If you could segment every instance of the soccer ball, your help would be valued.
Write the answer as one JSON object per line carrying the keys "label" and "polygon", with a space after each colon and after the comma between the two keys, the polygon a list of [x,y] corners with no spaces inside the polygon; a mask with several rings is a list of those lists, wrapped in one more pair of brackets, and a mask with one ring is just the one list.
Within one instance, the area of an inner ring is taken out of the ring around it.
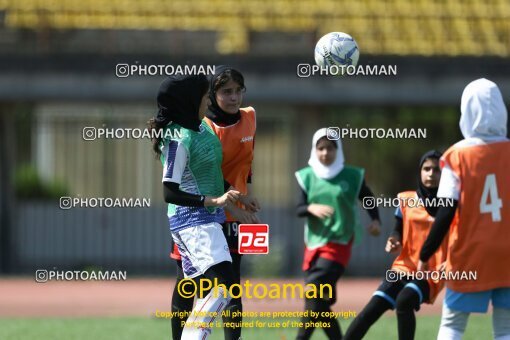
{"label": "soccer ball", "polygon": [[323,36],[317,43],[315,49],[315,60],[317,65],[322,68],[334,66],[345,66],[339,70],[341,70],[350,65],[356,66],[359,59],[359,49],[355,40],[348,34],[341,32],[332,32]]}

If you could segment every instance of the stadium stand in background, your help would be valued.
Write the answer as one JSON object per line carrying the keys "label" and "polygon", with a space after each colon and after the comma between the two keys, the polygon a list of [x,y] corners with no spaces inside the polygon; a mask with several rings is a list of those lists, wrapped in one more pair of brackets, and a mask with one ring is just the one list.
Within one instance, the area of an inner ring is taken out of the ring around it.
{"label": "stadium stand in background", "polygon": [[215,47],[217,52],[223,54],[250,52],[250,35],[259,32],[282,32],[295,33],[312,32],[319,36],[345,26],[362,47],[362,53],[376,55],[435,55],[458,56],[462,55],[485,56],[510,56],[510,2],[506,0],[462,0],[444,1],[414,0],[361,1],[307,0],[301,1],[279,0],[234,1],[230,0],[171,1],[151,0],[147,1],[125,0],[104,1],[60,0],[45,1],[35,0],[0,0],[0,10],[4,12],[4,26],[9,29],[102,30],[152,30],[211,31],[217,33]]}

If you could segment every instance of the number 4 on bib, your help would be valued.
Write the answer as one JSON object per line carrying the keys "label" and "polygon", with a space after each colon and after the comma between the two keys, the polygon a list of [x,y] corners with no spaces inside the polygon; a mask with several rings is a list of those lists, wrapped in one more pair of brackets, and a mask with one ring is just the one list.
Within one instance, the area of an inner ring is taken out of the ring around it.
{"label": "number 4 on bib", "polygon": [[[480,213],[491,213],[492,221],[495,222],[501,222],[501,216],[502,200],[498,196],[498,192],[497,187],[496,178],[495,174],[487,174],[485,181],[483,191],[480,203]],[[490,198],[490,203],[488,202]]]}

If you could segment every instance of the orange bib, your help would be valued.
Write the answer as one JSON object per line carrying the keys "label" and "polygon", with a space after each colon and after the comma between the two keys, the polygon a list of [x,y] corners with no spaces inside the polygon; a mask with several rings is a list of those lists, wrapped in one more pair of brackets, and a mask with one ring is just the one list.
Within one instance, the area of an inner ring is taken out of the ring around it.
{"label": "orange bib", "polygon": [[[429,233],[435,218],[430,216],[424,207],[410,207],[406,205],[401,205],[403,221],[402,250],[393,263],[392,268],[397,271],[408,272],[416,272],[419,259],[420,251]],[[440,247],[429,260],[429,270],[432,271],[438,270],[440,266],[446,259],[448,240],[447,236]],[[430,295],[428,303],[433,303],[438,294],[444,286],[444,281],[440,280],[436,281],[432,280],[428,280],[430,291]],[[407,191],[398,194],[398,198],[402,200],[418,199],[416,191]]]}
{"label": "orange bib", "polygon": [[447,270],[458,272],[477,271],[477,280],[457,280],[448,282],[447,287],[459,292],[475,292],[510,286],[510,206],[510,141],[503,141],[494,143],[464,147],[454,146],[447,150],[441,160],[441,167],[447,164],[460,179],[461,187],[457,214],[458,218],[451,226],[450,232],[449,255],[447,265]]}
{"label": "orange bib", "polygon": [[[237,123],[226,127],[218,126],[208,118],[204,118],[205,122],[211,127],[218,137],[222,145],[223,153],[222,170],[224,178],[237,190],[243,194],[247,194],[247,181],[251,168],[254,155],[254,141],[256,129],[256,115],[255,111],[252,107],[240,108],[241,118]],[[235,221],[230,214],[226,211],[227,221]],[[242,208],[242,205],[238,202],[238,206]]]}

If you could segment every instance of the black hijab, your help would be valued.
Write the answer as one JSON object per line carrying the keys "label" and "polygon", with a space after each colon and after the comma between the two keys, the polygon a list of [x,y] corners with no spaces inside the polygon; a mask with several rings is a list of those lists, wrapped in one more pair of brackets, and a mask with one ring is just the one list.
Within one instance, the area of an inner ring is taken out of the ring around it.
{"label": "black hijab", "polygon": [[[240,119],[241,116],[240,111],[234,114],[227,113],[220,108],[216,100],[216,93],[214,89],[214,84],[220,75],[226,71],[231,70],[236,70],[231,67],[224,65],[220,65],[215,67],[215,71],[214,75],[210,77],[209,82],[210,90],[209,94],[210,104],[206,113],[206,116],[214,122],[225,125],[231,125],[237,123]],[[240,72],[236,72],[240,74]]]}
{"label": "black hijab", "polygon": [[205,75],[194,75],[190,76],[172,76],[167,78],[161,85],[157,97],[157,102],[159,110],[155,120],[158,126],[165,126],[171,122],[176,123],[183,127],[191,130],[198,131],[201,123],[199,116],[199,110],[202,98],[208,90],[209,83]]}
{"label": "black hijab", "polygon": [[[423,155],[420,160],[419,166],[418,185],[417,194],[425,203],[427,198],[429,202],[436,198],[437,196],[438,187],[434,188],[429,188],[425,187],[421,180],[421,169],[424,163],[428,159],[435,159],[439,160],[443,154],[436,150],[430,150]],[[424,205],[429,215],[434,217],[437,213],[438,207],[437,205],[433,206]]]}

